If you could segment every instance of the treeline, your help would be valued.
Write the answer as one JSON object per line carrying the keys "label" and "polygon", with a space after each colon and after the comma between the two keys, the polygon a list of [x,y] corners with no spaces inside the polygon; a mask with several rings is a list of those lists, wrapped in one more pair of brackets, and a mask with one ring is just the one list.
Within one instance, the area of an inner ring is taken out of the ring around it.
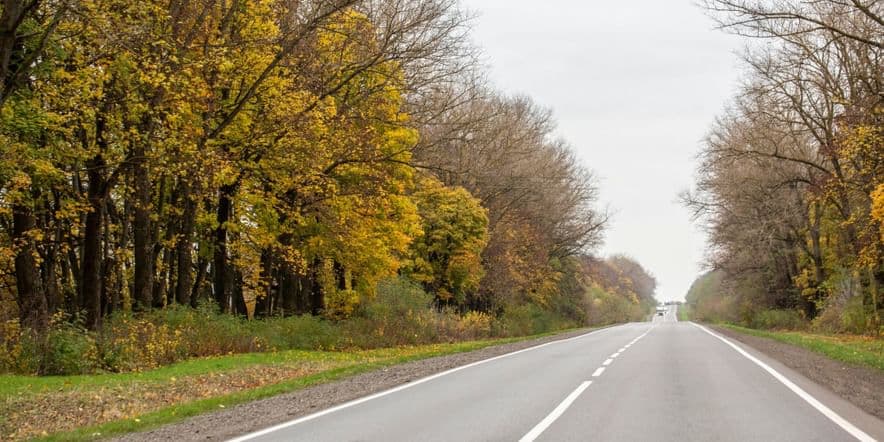
{"label": "treeline", "polygon": [[880,2],[768,2],[713,0],[705,2],[712,16],[726,29],[756,39],[746,49],[743,85],[727,111],[717,120],[702,150],[695,190],[685,196],[686,203],[707,228],[710,241],[710,266],[717,271],[698,280],[687,301],[697,303],[695,314],[752,324],[760,313],[767,316],[764,323],[775,323],[779,316],[787,326],[812,324],[824,330],[880,333],[884,271],[884,95],[884,52],[884,11]]}
{"label": "treeline", "polygon": [[[555,138],[551,115],[525,97],[505,97],[487,86],[468,38],[468,18],[454,0],[276,0],[190,1],[59,0],[5,3],[0,28],[0,135],[4,147],[0,159],[0,319],[16,319],[23,329],[39,333],[62,319],[99,331],[115,314],[212,305],[223,314],[253,318],[310,314],[339,322],[376,308],[378,284],[396,278],[417,282],[431,296],[433,309],[461,315],[475,310],[496,317],[521,309],[547,312],[573,325],[633,318],[653,301],[653,278],[628,258],[593,264],[588,257],[601,240],[607,216],[596,207],[596,182],[564,142]],[[603,315],[588,288],[606,285],[623,314]],[[599,271],[612,281],[591,279]]]}

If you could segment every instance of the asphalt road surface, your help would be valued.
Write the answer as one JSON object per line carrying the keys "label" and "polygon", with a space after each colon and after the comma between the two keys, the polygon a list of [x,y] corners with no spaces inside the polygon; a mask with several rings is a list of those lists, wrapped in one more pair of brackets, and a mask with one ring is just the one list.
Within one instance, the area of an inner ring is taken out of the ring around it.
{"label": "asphalt road surface", "polygon": [[563,341],[557,341],[461,367],[235,439],[239,441],[627,441],[866,441],[884,438],[884,422],[869,415],[780,364],[697,325],[677,321],[674,305],[662,316],[654,316],[653,322],[628,324],[604,329]]}

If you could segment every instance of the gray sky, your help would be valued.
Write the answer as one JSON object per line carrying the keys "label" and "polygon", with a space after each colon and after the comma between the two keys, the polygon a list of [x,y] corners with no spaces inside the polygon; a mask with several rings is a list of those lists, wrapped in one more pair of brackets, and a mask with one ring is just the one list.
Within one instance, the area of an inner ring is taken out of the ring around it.
{"label": "gray sky", "polygon": [[700,270],[705,236],[691,224],[687,210],[677,203],[677,194],[690,186],[694,173],[695,155],[706,132],[736,88],[739,62],[734,52],[742,45],[738,38],[713,29],[714,23],[688,0],[585,1],[573,0],[463,0],[464,6],[477,13],[473,38],[484,52],[493,84],[506,93],[525,93],[541,105],[552,109],[559,123],[559,134],[571,143],[585,164],[600,178],[602,200],[614,213],[602,254],[623,253],[633,257],[652,272],[658,280],[658,300],[681,299]]}

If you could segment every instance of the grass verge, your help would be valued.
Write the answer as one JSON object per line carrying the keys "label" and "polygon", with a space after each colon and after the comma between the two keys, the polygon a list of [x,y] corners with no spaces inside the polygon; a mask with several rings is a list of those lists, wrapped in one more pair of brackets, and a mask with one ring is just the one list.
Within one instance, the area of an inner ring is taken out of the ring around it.
{"label": "grass verge", "polygon": [[824,355],[833,359],[848,363],[865,366],[884,371],[884,339],[864,336],[846,335],[824,335],[793,331],[771,331],[752,329],[729,324],[720,324],[722,326],[741,333],[768,338],[804,348]]}
{"label": "grass verge", "polygon": [[196,359],[141,373],[43,377],[17,376],[0,376],[0,427],[0,440],[16,440],[36,437],[48,441],[90,440],[150,429],[202,413],[284,393],[384,367],[436,356],[472,351],[496,345],[554,335],[562,331],[525,337],[415,346],[351,352],[333,352],[296,350],[270,353],[255,353]]}

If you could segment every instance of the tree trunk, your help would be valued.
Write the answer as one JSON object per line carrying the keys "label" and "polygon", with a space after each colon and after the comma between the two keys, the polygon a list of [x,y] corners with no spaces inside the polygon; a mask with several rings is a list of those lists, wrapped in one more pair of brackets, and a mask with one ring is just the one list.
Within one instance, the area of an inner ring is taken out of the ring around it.
{"label": "tree trunk", "polygon": [[324,309],[324,300],[323,285],[317,278],[319,277],[319,273],[322,269],[323,263],[319,260],[314,263],[313,269],[310,271],[305,279],[308,283],[309,305],[310,311],[312,315],[320,315]]}
{"label": "tree trunk", "polygon": [[879,288],[875,267],[872,266],[868,268],[868,272],[870,283],[870,291],[872,312],[871,325],[872,333],[877,337],[880,333],[880,315],[878,310]]}
{"label": "tree trunk", "polygon": [[217,226],[215,233],[215,245],[213,259],[213,264],[214,284],[213,291],[215,299],[219,306],[222,312],[230,312],[230,301],[229,288],[227,282],[228,275],[227,258],[227,224],[232,214],[232,196],[236,187],[229,185],[223,185],[220,189],[216,218]]}
{"label": "tree trunk", "polygon": [[86,325],[92,329],[97,329],[101,323],[102,267],[102,253],[101,240],[104,215],[105,194],[106,184],[104,174],[105,161],[100,153],[87,162],[89,184],[87,193],[90,209],[85,221],[82,260],[82,279],[80,299],[81,303],[80,307],[86,311]]}
{"label": "tree trunk", "polygon": [[189,182],[184,178],[181,185],[181,197],[184,208],[183,212],[179,239],[176,246],[177,250],[177,282],[175,292],[175,297],[178,303],[182,305],[190,305],[191,303],[193,281],[192,274],[192,269],[193,231],[195,227],[196,208],[196,204],[191,195],[191,188]]}
{"label": "tree trunk", "polygon": [[256,317],[270,317],[273,313],[274,304],[273,296],[274,292],[273,281],[274,265],[273,261],[272,251],[268,249],[263,249],[261,255],[261,264],[262,272],[261,277],[265,282],[266,285],[263,292],[263,296],[259,296],[256,300],[254,313]]}
{"label": "tree trunk", "polygon": [[283,264],[279,270],[279,287],[278,289],[280,301],[280,307],[282,315],[289,316],[297,313],[297,286],[298,282],[294,273],[287,264]]}
{"label": "tree trunk", "polygon": [[18,299],[19,315],[22,326],[40,332],[44,331],[48,323],[47,308],[45,296],[38,286],[39,280],[37,273],[36,255],[37,251],[32,239],[27,237],[27,233],[35,228],[35,219],[30,208],[24,205],[15,204],[12,209],[13,215],[13,241],[21,246],[15,257],[14,267]]}
{"label": "tree trunk", "polygon": [[42,263],[42,268],[40,272],[42,276],[42,285],[45,295],[47,306],[47,312],[51,314],[59,310],[62,304],[61,295],[61,290],[59,286],[60,279],[58,273],[59,261],[59,248],[63,241],[62,236],[62,231],[59,221],[55,217],[56,210],[59,206],[59,200],[56,192],[53,192],[53,198],[45,198],[44,203],[46,208],[44,217],[43,226],[55,225],[53,235],[54,244],[47,246],[45,253],[46,256]]}
{"label": "tree trunk", "polygon": [[151,200],[151,186],[146,165],[145,150],[142,143],[137,143],[133,153],[134,218],[133,216],[134,257],[133,310],[141,311],[150,309],[153,304],[153,284],[154,280],[153,255],[151,240],[151,223],[150,216]]}
{"label": "tree trunk", "polygon": [[80,258],[76,254],[75,250],[72,246],[68,251],[66,264],[70,272],[65,275],[66,278],[68,274],[72,277],[67,289],[67,295],[65,300],[66,310],[70,312],[78,311],[82,303],[81,301],[82,273],[79,263]]}
{"label": "tree trunk", "polygon": [[248,311],[244,296],[244,284],[241,272],[235,270],[237,277],[235,286],[232,291],[234,313],[239,316],[248,316]]}
{"label": "tree trunk", "polygon": [[190,305],[194,308],[198,307],[198,305],[204,282],[206,278],[209,263],[208,259],[200,255],[197,264],[197,273],[190,296]]}
{"label": "tree trunk", "polygon": [[809,305],[808,318],[813,319],[819,312],[817,306],[823,295],[820,287],[826,277],[822,253],[820,228],[822,216],[822,211],[818,204],[814,209],[813,219],[810,226],[809,232],[811,239],[812,256],[811,257],[814,269],[814,285],[815,293],[813,301]]}
{"label": "tree trunk", "polygon": [[126,250],[129,246],[129,234],[128,217],[124,213],[122,216],[113,204],[106,205],[108,220],[108,225],[117,225],[116,235],[113,239],[109,234],[107,240],[111,244],[111,248],[114,252],[106,265],[108,270],[113,277],[111,280],[113,285],[108,287],[110,294],[109,302],[113,310],[125,310],[131,307],[127,293],[129,289],[129,283],[125,275],[124,266],[124,258],[117,252],[120,250]]}
{"label": "tree trunk", "polygon": [[102,281],[101,308],[102,316],[109,316],[116,308],[116,302],[113,298],[114,287],[113,286],[114,270],[116,266],[116,260],[115,255],[110,252],[113,244],[110,230],[109,204],[105,204],[102,239]]}

